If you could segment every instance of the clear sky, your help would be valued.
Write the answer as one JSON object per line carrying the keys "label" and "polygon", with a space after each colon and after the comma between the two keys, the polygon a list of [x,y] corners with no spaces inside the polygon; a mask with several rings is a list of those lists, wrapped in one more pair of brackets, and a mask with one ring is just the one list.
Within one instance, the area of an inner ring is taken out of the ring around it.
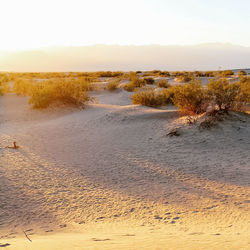
{"label": "clear sky", "polygon": [[0,0],[0,30],[1,34],[0,39],[0,51],[30,49],[50,46],[106,44],[119,44],[142,45],[146,44],[177,45],[184,45],[216,42],[237,44],[239,45],[250,46],[250,0]]}

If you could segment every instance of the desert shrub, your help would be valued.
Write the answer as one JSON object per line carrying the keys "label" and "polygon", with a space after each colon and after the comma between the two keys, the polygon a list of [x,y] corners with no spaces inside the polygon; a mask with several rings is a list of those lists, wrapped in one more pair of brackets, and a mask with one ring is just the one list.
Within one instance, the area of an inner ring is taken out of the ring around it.
{"label": "desert shrub", "polygon": [[175,77],[183,75],[184,74],[180,71],[173,71],[172,73],[171,71],[171,76]]}
{"label": "desert shrub", "polygon": [[157,76],[161,74],[161,71],[159,70],[155,70],[151,71],[152,74],[153,75]]}
{"label": "desert shrub", "polygon": [[117,89],[120,83],[120,80],[118,79],[116,79],[107,83],[106,88],[108,91],[113,91]]}
{"label": "desert shrub", "polygon": [[18,80],[18,78],[13,81],[13,92],[17,94],[17,95],[21,95],[26,96],[30,95],[31,91],[32,87],[33,89],[34,82],[30,80],[19,78]]}
{"label": "desert shrub", "polygon": [[244,76],[248,74],[244,71],[242,70],[238,72],[238,76]]}
{"label": "desert shrub", "polygon": [[34,108],[45,108],[54,102],[59,102],[68,104],[72,104],[79,107],[84,106],[85,103],[90,100],[86,90],[86,86],[85,82],[77,81],[66,81],[62,80],[52,81],[48,80],[38,84],[35,87],[31,88],[30,98],[29,103],[33,105]]}
{"label": "desert shrub", "polygon": [[180,82],[188,82],[192,80],[192,79],[193,78],[188,75],[179,75],[181,76],[177,76],[175,79],[175,81]]}
{"label": "desert shrub", "polygon": [[165,104],[173,104],[174,95],[175,91],[175,87],[170,86],[169,88],[165,88],[159,92],[164,96]]}
{"label": "desert shrub", "polygon": [[231,109],[236,102],[238,97],[240,94],[241,90],[240,85],[238,82],[234,83],[229,83],[229,81],[225,79],[212,79],[207,86],[208,95],[210,100],[217,106],[219,110],[223,110],[221,109],[227,110]]}
{"label": "desert shrub", "polygon": [[203,73],[199,71],[195,71],[194,74],[195,77],[203,77],[205,75]]}
{"label": "desert shrub", "polygon": [[123,73],[119,71],[115,72],[108,71],[105,71],[101,72],[96,72],[95,74],[99,77],[117,77],[122,75]]}
{"label": "desert shrub", "polygon": [[234,72],[231,70],[223,70],[225,71],[221,71],[220,74],[222,77],[226,77],[229,76],[234,75]]}
{"label": "desert shrub", "polygon": [[136,73],[132,72],[131,72],[129,77],[130,81],[129,83],[124,85],[124,88],[125,90],[130,92],[135,91],[136,88],[139,88],[145,86],[146,84],[144,80],[139,78],[139,77]]}
{"label": "desert shrub", "polygon": [[128,91],[129,92],[133,92],[135,90],[135,86],[132,84],[130,83],[132,82],[128,83],[123,86],[124,90]]}
{"label": "desert shrub", "polygon": [[207,105],[207,100],[206,91],[202,86],[202,85],[201,81],[197,79],[193,79],[190,83],[185,83],[187,84],[172,87],[173,95],[173,102],[178,108],[181,112],[188,113],[193,113],[197,114],[206,111]]}
{"label": "desert shrub", "polygon": [[10,92],[10,88],[8,82],[4,80],[2,81],[0,78],[0,95],[4,95],[6,93]]}
{"label": "desert shrub", "polygon": [[170,86],[170,85],[167,80],[161,80],[157,82],[157,87],[162,88],[169,88]]}
{"label": "desert shrub", "polygon": [[169,77],[170,75],[171,74],[167,71],[162,71],[158,74],[161,76],[165,77]]}
{"label": "desert shrub", "polygon": [[165,104],[165,98],[163,94],[161,93],[156,93],[153,89],[149,89],[144,91],[142,90],[135,92],[131,98],[133,104],[138,104],[146,106],[155,107],[161,106]]}
{"label": "desert shrub", "polygon": [[240,92],[238,96],[237,97],[237,102],[240,102],[244,104],[245,103],[250,103],[250,78],[248,77],[243,77],[245,78],[241,78],[239,82],[240,88]]}
{"label": "desert shrub", "polygon": [[149,84],[150,85],[154,84],[155,80],[151,77],[146,78],[142,79],[144,80],[145,84]]}
{"label": "desert shrub", "polygon": [[214,77],[216,73],[213,71],[207,71],[205,72],[204,72],[203,76],[206,77]]}

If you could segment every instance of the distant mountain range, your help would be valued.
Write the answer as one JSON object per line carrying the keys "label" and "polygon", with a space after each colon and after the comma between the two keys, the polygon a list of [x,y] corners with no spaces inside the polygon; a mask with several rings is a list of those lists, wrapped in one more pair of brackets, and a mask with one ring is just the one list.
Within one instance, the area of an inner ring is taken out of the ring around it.
{"label": "distant mountain range", "polygon": [[213,44],[205,44],[190,46],[173,46],[151,45],[138,46],[130,45],[126,46],[116,45],[100,45],[73,47],[52,47],[36,50],[17,52],[0,52],[0,71],[89,71],[120,70],[124,71],[135,70],[151,70],[155,69],[166,70],[207,70],[230,69],[250,68],[250,47],[245,47],[236,45],[215,43]]}

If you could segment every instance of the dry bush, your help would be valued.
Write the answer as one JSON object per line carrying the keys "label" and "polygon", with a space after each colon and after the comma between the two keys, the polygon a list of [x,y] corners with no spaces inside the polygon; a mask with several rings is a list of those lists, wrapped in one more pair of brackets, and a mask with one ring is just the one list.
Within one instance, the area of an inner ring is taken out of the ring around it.
{"label": "dry bush", "polygon": [[158,107],[164,105],[165,103],[165,98],[163,94],[161,93],[157,93],[152,89],[147,89],[149,90],[144,90],[138,91],[131,97],[133,105],[134,104],[138,104],[146,106],[154,107]]}
{"label": "dry bush", "polygon": [[206,77],[214,77],[216,73],[215,71],[207,71],[203,73],[203,76]]}
{"label": "dry bush", "polygon": [[237,82],[233,83],[229,83],[229,81],[225,79],[223,79],[217,78],[219,79],[214,79],[210,80],[208,85],[207,86],[207,90],[210,101],[211,102],[218,107],[219,110],[230,110],[234,106],[237,101],[241,101],[239,98],[241,91],[240,84]]}
{"label": "dry bush", "polygon": [[165,77],[169,77],[170,75],[171,74],[167,71],[162,71],[158,74],[161,76]]}
{"label": "dry bush", "polygon": [[248,74],[244,71],[242,70],[238,72],[238,75],[239,77],[247,75]]}
{"label": "dry bush", "polygon": [[31,93],[31,89],[34,87],[32,86],[36,83],[34,81],[20,78],[18,80],[18,78],[13,81],[13,92],[17,94],[18,95],[29,96]]}
{"label": "dry bush", "polygon": [[243,77],[245,78],[241,78],[239,82],[240,90],[240,92],[236,98],[236,106],[235,104],[234,108],[239,110],[241,111],[244,111],[245,105],[250,103],[250,78],[248,77]]}
{"label": "dry bush", "polygon": [[125,90],[130,92],[135,91],[136,88],[140,88],[146,85],[146,84],[144,80],[139,78],[139,77],[136,73],[132,72],[131,72],[129,76],[130,81],[129,83],[124,85],[124,88]]}
{"label": "dry bush", "polygon": [[189,83],[185,83],[187,84],[172,87],[173,95],[173,101],[174,103],[178,108],[181,112],[192,114],[198,114],[206,111],[207,105],[208,105],[207,100],[206,90],[202,87],[202,82],[198,79],[194,79]]}
{"label": "dry bush", "polygon": [[234,72],[231,70],[226,70],[219,72],[221,76],[222,77],[226,77],[234,75]]}
{"label": "dry bush", "polygon": [[170,86],[170,85],[167,80],[161,80],[157,82],[157,87],[162,88],[169,88]]}
{"label": "dry bush", "polygon": [[188,75],[179,75],[181,76],[177,76],[175,79],[176,82],[188,82],[192,80],[192,77]]}
{"label": "dry bush", "polygon": [[155,81],[152,77],[146,77],[148,78],[144,78],[143,81],[146,83],[144,84],[153,85]]}
{"label": "dry bush", "polygon": [[89,89],[88,85],[84,82],[78,81],[66,81],[62,80],[52,81],[48,80],[38,84],[34,87],[31,90],[29,103],[33,105],[34,108],[45,108],[54,102],[59,102],[67,104],[71,104],[79,107],[83,107],[90,99],[88,95],[87,90]]}
{"label": "dry bush", "polygon": [[108,82],[105,88],[106,89],[109,91],[115,91],[118,87],[120,83],[120,79],[115,79],[115,80]]}
{"label": "dry bush", "polygon": [[10,92],[10,88],[8,82],[0,80],[0,95],[3,95]]}
{"label": "dry bush", "polygon": [[139,89],[131,98],[133,104],[139,104],[152,107],[158,107],[174,103],[172,102],[173,96],[173,90],[172,88],[164,89],[160,91],[155,91],[154,89],[150,88]]}
{"label": "dry bush", "polygon": [[123,75],[123,73],[119,71],[114,72],[108,71],[103,71],[99,72],[95,72],[95,75],[99,77],[118,77]]}
{"label": "dry bush", "polygon": [[194,74],[195,77],[203,77],[204,75],[204,73],[199,71],[195,71]]}

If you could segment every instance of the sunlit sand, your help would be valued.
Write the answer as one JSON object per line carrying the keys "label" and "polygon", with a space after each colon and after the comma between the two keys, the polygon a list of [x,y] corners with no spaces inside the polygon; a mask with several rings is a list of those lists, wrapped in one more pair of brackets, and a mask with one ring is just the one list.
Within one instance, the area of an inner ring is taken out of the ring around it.
{"label": "sunlit sand", "polygon": [[[73,107],[51,108],[44,110],[32,110],[27,102],[27,98],[10,94],[0,97],[0,160],[1,182],[0,205],[0,246],[9,249],[247,249],[249,245],[249,206],[250,120],[249,115],[242,115],[237,119],[225,120],[216,127],[208,131],[199,131],[196,126],[188,126],[186,117],[180,116],[174,106],[158,109],[131,104],[130,93],[121,88],[112,93],[102,90],[91,92],[91,96],[99,101],[88,104],[83,111]],[[166,136],[176,126],[181,132],[181,136]],[[20,148],[13,148],[14,140]]]}

